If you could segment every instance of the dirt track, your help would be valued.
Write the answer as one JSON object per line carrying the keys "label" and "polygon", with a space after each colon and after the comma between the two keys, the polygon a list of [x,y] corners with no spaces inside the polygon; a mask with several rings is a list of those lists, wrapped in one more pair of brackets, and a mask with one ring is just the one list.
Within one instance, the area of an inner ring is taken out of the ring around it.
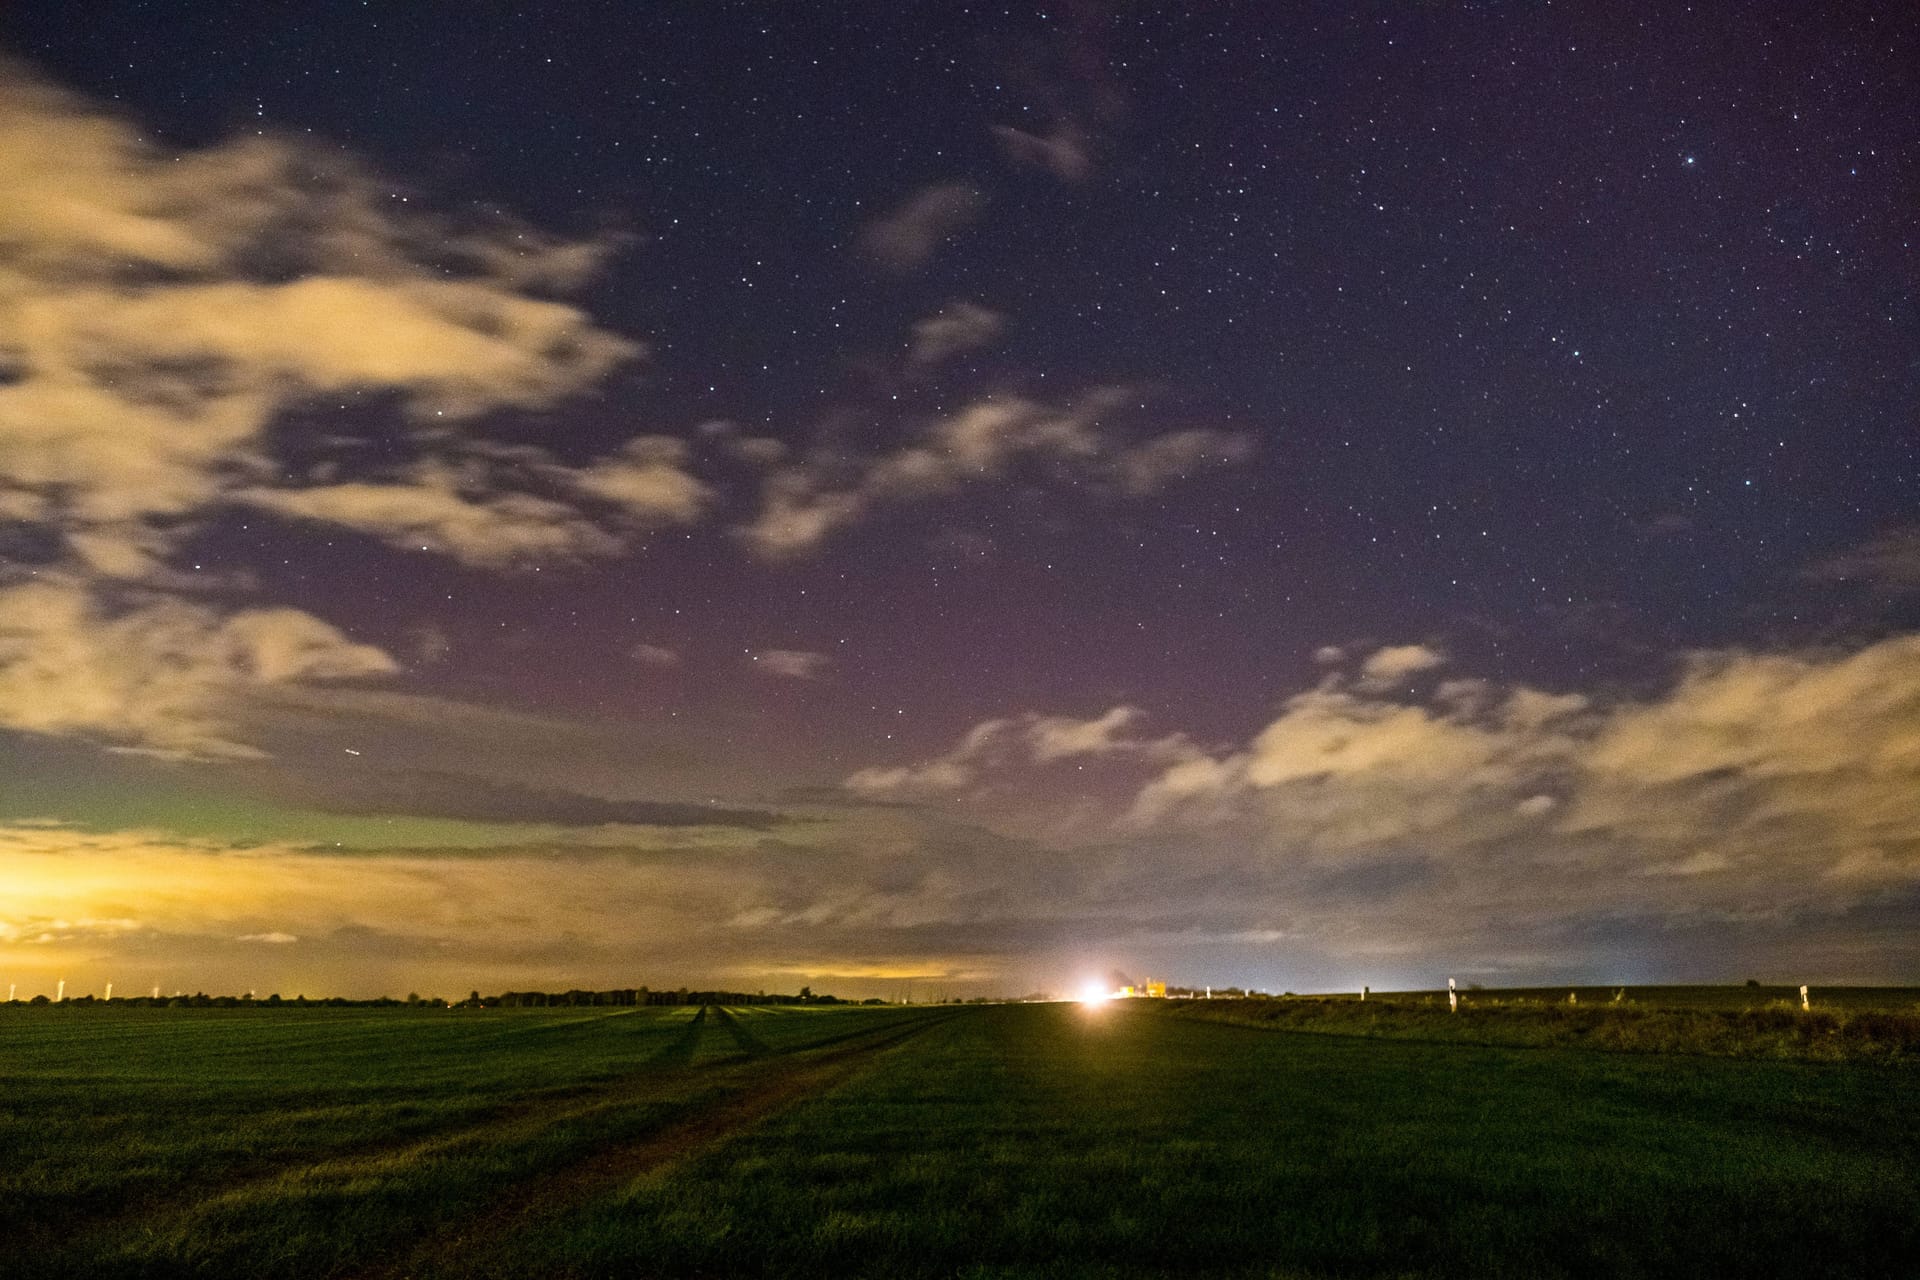
{"label": "dirt track", "polygon": [[932,1015],[878,1032],[860,1032],[823,1051],[818,1044],[786,1054],[774,1054],[726,1010],[715,1009],[751,1062],[730,1072],[730,1090],[709,1105],[698,1107],[642,1138],[608,1146],[557,1171],[506,1188],[493,1201],[433,1234],[415,1247],[346,1273],[353,1280],[376,1280],[464,1271],[460,1261],[484,1252],[495,1241],[553,1217],[644,1174],[710,1147],[805,1099],[832,1088],[867,1067],[879,1054],[945,1020]]}

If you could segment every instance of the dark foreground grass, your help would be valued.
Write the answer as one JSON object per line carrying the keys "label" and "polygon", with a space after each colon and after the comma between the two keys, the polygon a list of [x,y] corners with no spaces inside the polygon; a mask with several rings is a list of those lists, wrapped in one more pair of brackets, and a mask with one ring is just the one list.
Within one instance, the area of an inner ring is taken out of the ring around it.
{"label": "dark foreground grass", "polygon": [[806,1011],[755,1022],[755,1049],[748,1051],[717,1010],[675,1009],[486,1011],[58,1009],[12,1010],[0,1027],[0,1275],[322,1275],[403,1247],[427,1225],[479,1211],[507,1187],[551,1175],[611,1143],[640,1138],[759,1086],[766,1060],[805,1055],[904,1017],[889,1011]]}
{"label": "dark foreground grass", "polygon": [[291,1013],[253,1020],[190,1010],[0,1024],[0,1276],[1126,1276],[1176,1273],[1281,1276],[1912,1276],[1920,1247],[1920,1077],[1911,1066],[1644,1054],[1278,1033],[1133,1006],[993,1006],[942,1014],[900,1011],[570,1014]]}
{"label": "dark foreground grass", "polygon": [[1278,1035],[1122,1007],[1016,1006],[982,1010],[896,1049],[879,1068],[755,1131],[516,1239],[485,1274],[843,1276],[1224,1274],[1518,1276],[1911,1276],[1920,1245],[1920,1116],[1910,1072],[1858,1067]]}
{"label": "dark foreground grass", "polygon": [[1920,1012],[1905,989],[1854,990],[1846,1001],[1824,999],[1821,1006],[1807,1011],[1783,999],[1737,998],[1740,988],[1646,990],[1615,1002],[1605,990],[1587,990],[1585,1003],[1567,1002],[1561,991],[1463,992],[1457,1012],[1449,1009],[1446,993],[1406,993],[1359,1000],[1353,997],[1296,997],[1154,1002],[1157,1009],[1174,1016],[1227,1022],[1298,1032],[1507,1045],[1562,1046],[1611,1051],[1833,1061],[1920,1062]]}

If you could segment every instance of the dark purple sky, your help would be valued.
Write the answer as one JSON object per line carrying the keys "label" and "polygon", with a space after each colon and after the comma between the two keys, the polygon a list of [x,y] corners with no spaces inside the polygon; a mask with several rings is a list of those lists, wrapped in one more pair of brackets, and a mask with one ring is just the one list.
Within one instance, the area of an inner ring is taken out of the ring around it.
{"label": "dark purple sky", "polygon": [[1885,6],[1377,5],[1009,8],[953,5],[95,6],[21,3],[0,15],[0,165],[18,197],[0,227],[0,861],[0,964],[21,979],[358,989],[718,981],[883,992],[910,978],[961,990],[1066,988],[1107,969],[1295,989],[1487,979],[1914,978],[1920,885],[1920,18]]}

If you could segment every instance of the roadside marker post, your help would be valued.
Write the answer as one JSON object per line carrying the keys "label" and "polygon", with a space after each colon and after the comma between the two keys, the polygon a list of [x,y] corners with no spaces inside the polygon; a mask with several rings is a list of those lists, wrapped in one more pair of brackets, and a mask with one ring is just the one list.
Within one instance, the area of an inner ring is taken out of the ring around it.
{"label": "roadside marker post", "polygon": [[1458,1001],[1455,979],[1450,977],[1448,981],[1448,996],[1450,1012],[1457,1013]]}
{"label": "roadside marker post", "polygon": [[1802,1011],[1810,1011],[1809,990],[1807,984],[1802,984],[1799,989]]}

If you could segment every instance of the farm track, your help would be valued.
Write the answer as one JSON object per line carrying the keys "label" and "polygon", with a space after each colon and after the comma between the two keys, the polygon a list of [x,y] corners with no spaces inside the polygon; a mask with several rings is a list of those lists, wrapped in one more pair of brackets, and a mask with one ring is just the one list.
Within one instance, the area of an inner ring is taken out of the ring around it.
{"label": "farm track", "polygon": [[[387,1280],[435,1274],[469,1274],[475,1269],[465,1261],[482,1256],[497,1242],[555,1218],[638,1177],[695,1154],[747,1130],[772,1115],[842,1083],[870,1065],[877,1056],[955,1015],[920,1016],[908,1025],[832,1037],[824,1054],[820,1042],[780,1054],[761,1045],[761,1056],[754,1058],[743,1090],[673,1121],[654,1133],[598,1150],[560,1169],[531,1177],[466,1215],[464,1221],[404,1253],[345,1273],[349,1280]],[[717,1015],[736,1028],[739,1021],[721,1009]]]}
{"label": "farm track", "polygon": [[756,1057],[767,1055],[771,1052],[770,1047],[762,1040],[748,1029],[740,1018],[730,1010],[720,1007],[718,1011],[723,1025],[741,1050],[751,1056]]}
{"label": "farm track", "polygon": [[440,1158],[502,1142],[526,1139],[551,1126],[646,1103],[651,1095],[701,1080],[729,1086],[742,1065],[818,1052],[848,1041],[881,1034],[868,1027],[773,1052],[746,1032],[759,1051],[748,1050],[739,1030],[733,1035],[741,1051],[695,1065],[692,1060],[704,1035],[721,1019],[738,1026],[719,1006],[702,1006],[673,1041],[623,1074],[598,1082],[575,1084],[482,1108],[448,1125],[343,1145],[315,1158],[314,1153],[291,1153],[285,1158],[265,1158],[227,1167],[205,1177],[183,1179],[148,1193],[124,1197],[97,1210],[76,1206],[44,1222],[17,1224],[7,1245],[21,1257],[59,1253],[61,1245],[83,1236],[102,1237],[149,1230],[159,1223],[181,1220],[209,1207],[267,1196],[289,1183],[348,1179],[380,1166]]}
{"label": "farm track", "polygon": [[[688,1073],[689,1068],[670,1073],[643,1068],[608,1081],[567,1085],[476,1109],[463,1119],[422,1132],[412,1131],[337,1147],[316,1158],[312,1152],[295,1152],[231,1164],[212,1174],[177,1179],[166,1187],[124,1196],[96,1211],[77,1206],[61,1212],[56,1221],[21,1225],[17,1243],[34,1246],[42,1236],[47,1243],[85,1233],[106,1233],[186,1213],[218,1199],[249,1195],[286,1179],[352,1165],[388,1159],[415,1159],[506,1135],[530,1123],[541,1124],[592,1112],[618,1102],[604,1096],[643,1081],[665,1080]],[[685,1043],[690,1056],[704,1008],[681,1037],[648,1064],[656,1063]]]}

